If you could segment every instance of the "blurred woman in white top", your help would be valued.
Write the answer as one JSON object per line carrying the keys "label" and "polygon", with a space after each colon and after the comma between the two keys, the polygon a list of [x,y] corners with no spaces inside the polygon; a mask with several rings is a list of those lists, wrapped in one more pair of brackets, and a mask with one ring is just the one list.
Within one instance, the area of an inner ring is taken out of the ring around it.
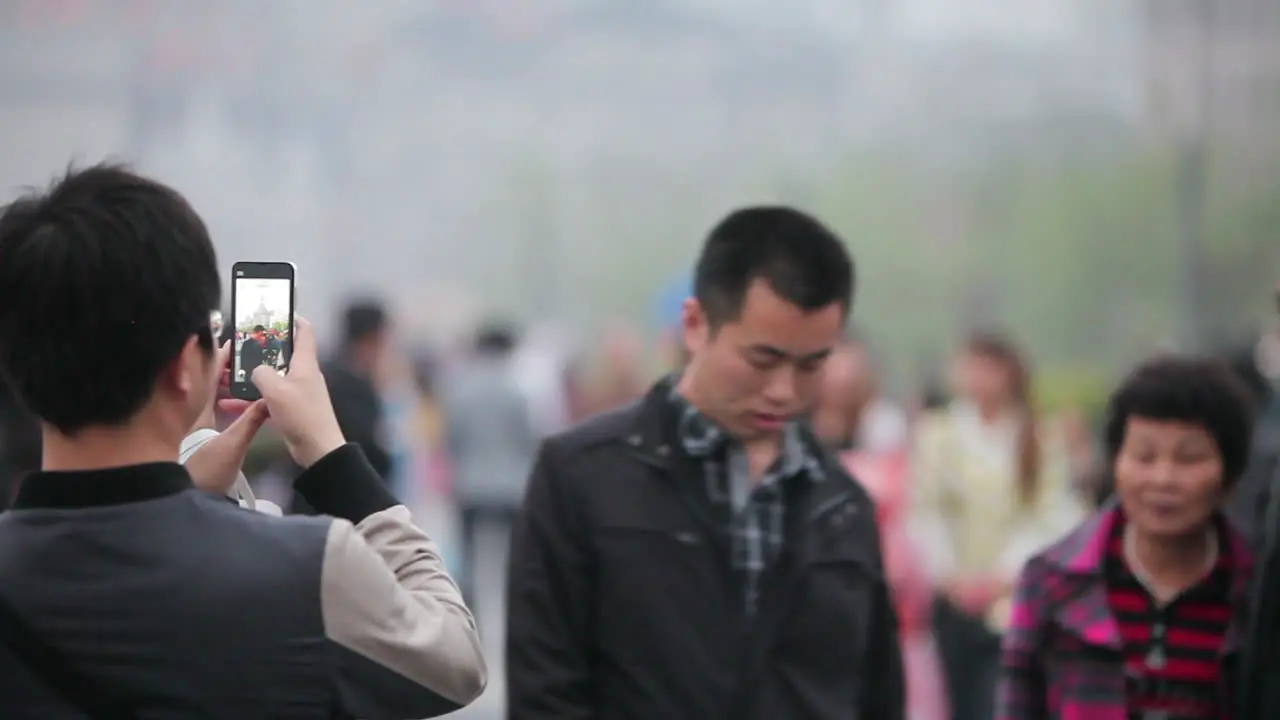
{"label": "blurred woman in white top", "polygon": [[1011,588],[1024,561],[1074,526],[1083,515],[1082,504],[1071,494],[1068,456],[1063,442],[1045,429],[1032,406],[1030,371],[1021,354],[1009,340],[995,333],[971,336],[957,355],[953,369],[955,400],[943,409],[925,413],[918,422],[913,445],[913,496],[909,513],[909,533],[920,551],[936,592],[933,619],[955,720],[988,720],[992,717],[1000,647]]}

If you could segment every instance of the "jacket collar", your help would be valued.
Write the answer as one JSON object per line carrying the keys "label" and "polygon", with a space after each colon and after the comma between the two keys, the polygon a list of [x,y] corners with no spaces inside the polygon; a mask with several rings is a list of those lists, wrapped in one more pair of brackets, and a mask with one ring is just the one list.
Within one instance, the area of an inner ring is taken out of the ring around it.
{"label": "jacket collar", "polygon": [[[656,382],[641,399],[626,437],[627,443],[653,463],[668,464],[673,451],[678,449],[688,453],[692,449],[686,437],[689,421],[695,420],[704,427],[694,435],[716,435],[715,442],[723,440],[719,436],[722,432],[699,413],[686,413],[693,407],[681,398],[674,398],[678,375],[671,374]],[[786,428],[785,449],[789,464],[800,464],[807,459],[814,472],[821,473],[827,464],[824,460],[827,456],[825,449],[805,424],[798,421]],[[699,456],[714,449],[709,447],[692,453]],[[697,446],[701,440],[691,444]]]}
{"label": "jacket collar", "polygon": [[164,462],[87,471],[36,472],[23,480],[11,509],[80,509],[146,501],[173,495],[193,488],[190,476],[180,464]]}
{"label": "jacket collar", "polygon": [[[693,457],[704,459],[717,457],[728,447],[732,447],[737,444],[724,428],[707,416],[680,394],[674,380],[669,378],[666,382],[669,388],[668,401],[675,407],[676,429],[675,438],[686,453]],[[817,457],[802,438],[800,422],[793,421],[786,424],[783,430],[781,449],[777,472],[780,477],[792,477],[805,472],[811,481],[820,481],[826,478]]]}
{"label": "jacket collar", "polygon": [[[1054,605],[1053,613],[1064,627],[1088,643],[1118,649],[1122,644],[1118,626],[1108,605],[1105,575],[1105,555],[1110,535],[1119,512],[1119,502],[1113,497],[1066,537],[1045,551],[1041,558],[1056,572],[1061,581],[1058,591],[1048,593]],[[1224,655],[1239,650],[1247,620],[1248,596],[1256,560],[1248,541],[1225,516],[1219,514],[1215,520],[1223,524],[1232,565],[1232,583],[1231,598],[1233,617],[1224,642]]]}
{"label": "jacket collar", "polygon": [[[671,375],[656,382],[634,408],[633,417],[625,436],[625,441],[633,453],[646,463],[670,475],[678,462],[693,460],[683,447],[679,433],[680,409],[670,398],[678,376]],[[817,520],[836,513],[852,502],[859,504],[858,510],[870,512],[874,509],[864,493],[854,491],[853,482],[815,482],[808,515],[810,520]],[[797,442],[802,445],[805,456],[811,458],[812,472],[818,473],[821,478],[848,475],[844,469],[824,447],[804,422],[799,422],[795,425]]]}

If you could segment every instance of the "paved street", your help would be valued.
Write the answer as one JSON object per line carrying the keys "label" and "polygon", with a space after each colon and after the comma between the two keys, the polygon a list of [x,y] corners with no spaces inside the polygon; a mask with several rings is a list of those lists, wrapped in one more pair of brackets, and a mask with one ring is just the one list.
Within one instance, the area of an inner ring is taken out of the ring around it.
{"label": "paved street", "polygon": [[478,540],[478,552],[482,559],[477,584],[478,603],[474,609],[485,641],[490,673],[488,688],[482,697],[470,707],[448,716],[452,720],[501,720],[504,716],[505,679],[501,671],[504,665],[502,650],[504,645],[503,623],[504,619],[504,581],[507,545],[506,538],[499,533],[487,532]]}

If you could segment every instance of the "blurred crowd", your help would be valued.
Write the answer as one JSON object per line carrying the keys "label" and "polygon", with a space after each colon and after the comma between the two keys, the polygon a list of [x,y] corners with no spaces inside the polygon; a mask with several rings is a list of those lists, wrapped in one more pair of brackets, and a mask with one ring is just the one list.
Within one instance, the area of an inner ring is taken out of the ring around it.
{"label": "blurred crowd", "polygon": [[[884,556],[896,600],[912,720],[992,718],[1000,665],[1000,640],[1010,621],[1013,587],[1010,583],[1029,556],[1065,534],[1112,496],[1115,482],[1101,441],[1105,418],[1083,407],[1068,407],[1048,416],[1037,411],[1035,370],[1014,337],[992,332],[972,333],[958,344],[949,362],[920,376],[909,394],[890,395],[875,340],[851,331],[825,364],[819,398],[808,419],[813,431],[877,500]],[[675,317],[652,343],[639,330],[620,323],[608,326],[590,346],[575,348],[551,335],[497,317],[478,325],[466,343],[411,352],[398,334],[397,318],[377,299],[360,299],[344,309],[341,343],[323,369],[344,437],[362,446],[373,467],[402,502],[453,533],[435,532],[469,605],[477,600],[476,570],[491,560],[475,549],[481,532],[509,534],[519,515],[529,473],[542,439],[598,414],[635,401],[663,374],[678,373],[685,358],[682,329]],[[1258,533],[1258,515],[1280,447],[1280,404],[1274,328],[1252,341],[1217,353],[1251,392],[1260,409],[1250,461],[1229,502],[1229,512],[1247,533]],[[40,467],[39,428],[7,391],[0,398],[0,478],[8,498],[23,475]],[[280,439],[264,432],[244,466],[257,494],[296,514],[313,512],[291,486],[298,473]],[[958,578],[938,587],[940,577]]]}

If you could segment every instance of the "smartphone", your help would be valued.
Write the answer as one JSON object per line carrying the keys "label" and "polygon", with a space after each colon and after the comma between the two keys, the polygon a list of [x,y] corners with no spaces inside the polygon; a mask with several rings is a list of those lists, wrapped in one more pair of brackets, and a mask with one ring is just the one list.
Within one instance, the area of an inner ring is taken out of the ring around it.
{"label": "smartphone", "polygon": [[232,397],[251,400],[260,398],[261,394],[252,382],[253,370],[261,365],[269,366],[282,375],[287,372],[292,353],[296,292],[296,266],[290,262],[236,262],[232,270],[233,280],[231,310],[234,321],[232,371],[230,390]]}

